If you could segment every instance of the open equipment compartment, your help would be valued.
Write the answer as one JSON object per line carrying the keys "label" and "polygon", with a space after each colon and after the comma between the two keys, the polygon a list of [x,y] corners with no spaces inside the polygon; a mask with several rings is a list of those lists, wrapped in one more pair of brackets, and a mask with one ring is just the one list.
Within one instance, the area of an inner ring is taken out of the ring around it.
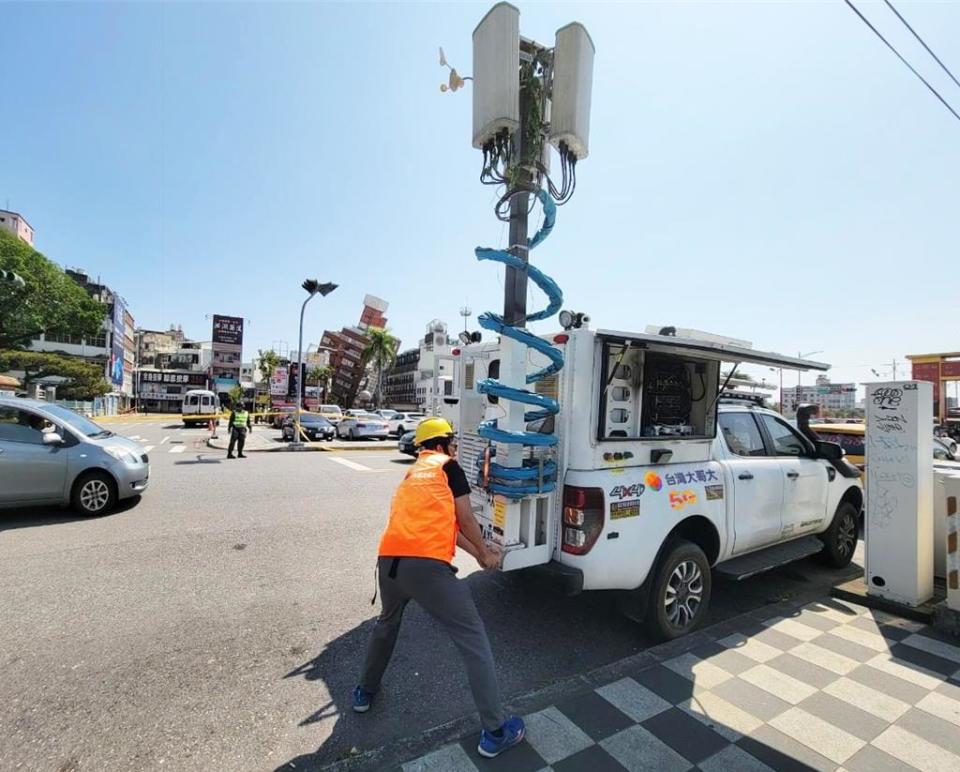
{"label": "open equipment compartment", "polygon": [[714,437],[716,425],[715,403],[719,384],[719,361],[680,353],[649,349],[643,344],[637,345],[632,341],[604,340],[601,354],[601,387],[597,440],[605,441],[675,438],[704,439]]}

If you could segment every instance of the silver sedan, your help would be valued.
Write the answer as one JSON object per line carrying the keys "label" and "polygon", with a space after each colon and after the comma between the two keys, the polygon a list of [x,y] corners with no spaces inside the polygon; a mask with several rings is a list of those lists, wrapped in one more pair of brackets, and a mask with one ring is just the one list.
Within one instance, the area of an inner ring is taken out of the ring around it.
{"label": "silver sedan", "polygon": [[0,398],[0,508],[34,505],[72,505],[82,514],[91,516],[104,514],[114,508],[118,501],[143,494],[149,483],[149,459],[142,446],[133,441],[117,435],[75,412],[54,404],[28,399]]}

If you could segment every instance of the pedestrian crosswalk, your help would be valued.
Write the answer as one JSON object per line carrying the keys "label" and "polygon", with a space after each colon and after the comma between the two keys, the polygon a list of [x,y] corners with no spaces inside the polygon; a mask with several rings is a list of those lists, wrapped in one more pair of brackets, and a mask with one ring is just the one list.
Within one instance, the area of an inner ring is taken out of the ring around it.
{"label": "pedestrian crosswalk", "polygon": [[183,453],[186,447],[182,445],[176,445],[170,448],[169,453]]}
{"label": "pedestrian crosswalk", "polygon": [[364,465],[344,458],[333,456],[329,460],[356,471],[374,471],[369,467]]}

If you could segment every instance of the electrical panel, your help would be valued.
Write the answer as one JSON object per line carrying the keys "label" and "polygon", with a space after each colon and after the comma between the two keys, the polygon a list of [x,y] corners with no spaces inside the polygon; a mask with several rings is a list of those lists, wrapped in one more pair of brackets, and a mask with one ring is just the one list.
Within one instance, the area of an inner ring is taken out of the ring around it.
{"label": "electrical panel", "polygon": [[[690,436],[694,434],[694,428],[691,423],[691,415],[694,397],[688,363],[676,357],[658,357],[650,355],[647,360],[644,382],[642,432],[644,436]],[[706,395],[704,387],[701,399]]]}
{"label": "electrical panel", "polygon": [[485,16],[473,32],[473,146],[479,149],[500,131],[506,129],[512,133],[519,128],[519,69],[520,63],[519,40],[519,10],[508,3],[502,2],[495,5]]}
{"label": "electrical panel", "polygon": [[564,142],[578,161],[588,156],[588,148],[593,66],[595,47],[586,29],[580,23],[572,23],[557,30],[554,55],[550,135],[550,142],[558,148]]}

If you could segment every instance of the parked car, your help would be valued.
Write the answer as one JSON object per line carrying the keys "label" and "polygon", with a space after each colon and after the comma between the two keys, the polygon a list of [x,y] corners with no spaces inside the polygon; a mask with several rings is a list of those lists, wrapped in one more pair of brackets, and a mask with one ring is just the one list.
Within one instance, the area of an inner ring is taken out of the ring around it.
{"label": "parked car", "polygon": [[423,413],[407,412],[401,412],[388,421],[390,433],[399,437],[408,431],[415,429],[418,423],[426,417]]}
{"label": "parked car", "polygon": [[[323,416],[313,413],[303,413],[300,417],[300,424],[302,431],[310,441],[331,440],[335,439],[336,431],[334,425]],[[282,441],[291,441],[295,439],[297,428],[295,415],[284,417],[281,429]]]}
{"label": "parked car", "polygon": [[415,457],[418,455],[418,451],[414,444],[415,431],[409,431],[401,435],[398,441],[398,450],[402,453]]}
{"label": "parked car", "polygon": [[67,408],[37,400],[0,398],[0,493],[0,508],[33,505],[73,505],[81,514],[92,516],[108,513],[121,500],[140,495],[147,489],[149,478],[149,459],[141,444],[120,436]]}
{"label": "parked car", "polygon": [[387,439],[389,435],[387,422],[377,415],[372,413],[363,413],[359,415],[348,415],[337,425],[337,436],[342,438],[357,439]]}
{"label": "parked car", "polygon": [[383,418],[388,421],[400,413],[393,409],[380,409],[373,412],[379,415]]}
{"label": "parked car", "polygon": [[[810,426],[824,441],[838,443],[845,452],[847,460],[854,464],[865,474],[866,470],[865,455],[865,424],[824,424]],[[948,443],[940,438],[933,437],[933,467],[946,467],[960,469],[960,460],[950,448]]]}
{"label": "parked car", "polygon": [[343,412],[339,405],[333,404],[321,404],[318,410],[319,414],[335,425],[343,418]]}
{"label": "parked car", "polygon": [[270,425],[274,428],[281,428],[284,420],[289,416],[296,413],[296,407],[276,407],[271,410],[272,415],[270,417],[271,420]]}

